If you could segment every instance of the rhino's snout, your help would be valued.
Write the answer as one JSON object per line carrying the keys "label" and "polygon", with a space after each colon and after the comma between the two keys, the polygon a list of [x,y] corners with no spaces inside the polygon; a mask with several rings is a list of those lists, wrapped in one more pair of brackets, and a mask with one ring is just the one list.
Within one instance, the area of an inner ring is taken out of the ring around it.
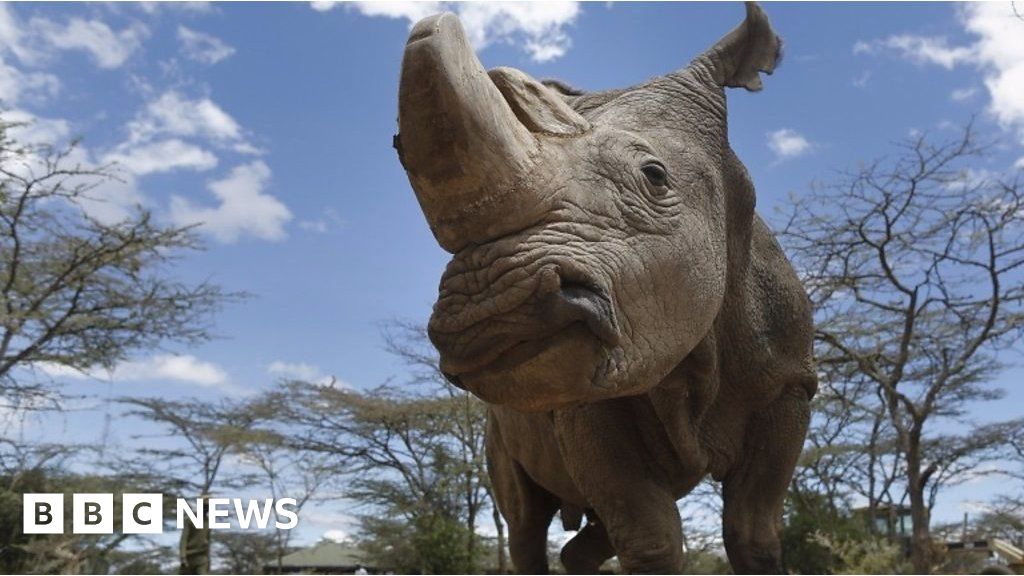
{"label": "rhino's snout", "polygon": [[[484,370],[498,370],[510,368],[525,362],[549,348],[552,342],[578,325],[608,349],[616,347],[620,341],[619,325],[612,296],[598,281],[575,272],[572,267],[548,266],[539,271],[533,293],[512,310],[480,318],[464,307],[450,311],[442,304],[436,309],[429,328],[431,339],[440,352],[442,373],[454,384],[460,386],[463,375]],[[500,293],[489,298],[502,298]],[[464,318],[474,318],[466,324]]]}

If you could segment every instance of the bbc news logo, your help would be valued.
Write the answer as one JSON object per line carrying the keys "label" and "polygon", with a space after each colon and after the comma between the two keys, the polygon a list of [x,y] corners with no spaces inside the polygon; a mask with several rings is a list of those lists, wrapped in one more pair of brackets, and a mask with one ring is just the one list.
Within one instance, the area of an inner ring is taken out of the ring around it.
{"label": "bbc news logo", "polygon": [[[273,519],[274,528],[288,530],[298,525],[297,504],[294,498],[251,500],[220,498],[196,498],[194,507],[189,500],[178,498],[176,502],[176,526],[178,530],[184,529],[186,520],[195,528],[230,529],[232,513],[239,529],[248,529],[252,527],[266,529]],[[115,507],[113,494],[105,493],[72,494],[71,518],[72,534],[112,534],[114,530]],[[126,493],[121,496],[122,509],[120,522],[122,534],[159,534],[164,532],[163,495],[158,493]],[[63,534],[65,527],[65,495],[60,493],[23,494],[23,534]]]}

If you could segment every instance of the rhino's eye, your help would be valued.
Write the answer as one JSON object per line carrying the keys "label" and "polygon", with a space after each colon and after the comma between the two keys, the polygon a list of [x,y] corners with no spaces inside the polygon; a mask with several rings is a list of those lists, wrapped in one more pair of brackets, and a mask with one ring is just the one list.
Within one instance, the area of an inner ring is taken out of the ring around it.
{"label": "rhino's eye", "polygon": [[650,184],[658,188],[667,188],[668,184],[668,174],[664,167],[660,164],[651,162],[645,165],[640,169]]}

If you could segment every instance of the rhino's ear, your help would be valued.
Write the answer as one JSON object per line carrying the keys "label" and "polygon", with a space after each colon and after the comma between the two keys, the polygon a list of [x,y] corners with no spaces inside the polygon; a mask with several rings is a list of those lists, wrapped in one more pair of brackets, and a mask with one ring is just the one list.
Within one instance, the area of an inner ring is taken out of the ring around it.
{"label": "rhino's ear", "polygon": [[559,92],[534,79],[522,71],[513,68],[499,67],[488,72],[491,79],[506,100],[518,119],[530,132],[566,136],[577,135],[589,130],[591,124],[566,103]]}
{"label": "rhino's ear", "polygon": [[754,2],[746,2],[746,19],[693,62],[707,66],[717,84],[724,87],[742,87],[752,91],[758,91],[763,87],[759,72],[771,74],[781,58],[782,41],[775,33],[763,9]]}

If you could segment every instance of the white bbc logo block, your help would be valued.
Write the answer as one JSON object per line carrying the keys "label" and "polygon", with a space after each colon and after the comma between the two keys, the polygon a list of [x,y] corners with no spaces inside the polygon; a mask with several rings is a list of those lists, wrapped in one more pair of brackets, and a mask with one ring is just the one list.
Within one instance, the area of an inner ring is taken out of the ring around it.
{"label": "white bbc logo block", "polygon": [[72,529],[74,534],[112,534],[114,526],[113,518],[114,514],[113,494],[86,493],[86,494],[73,494]]}
{"label": "white bbc logo block", "polygon": [[125,493],[122,497],[122,533],[127,534],[158,534],[163,532],[163,494],[141,494]]}
{"label": "white bbc logo block", "polygon": [[62,534],[64,530],[64,520],[63,511],[64,495],[49,493],[24,493],[23,498],[23,534]]}

